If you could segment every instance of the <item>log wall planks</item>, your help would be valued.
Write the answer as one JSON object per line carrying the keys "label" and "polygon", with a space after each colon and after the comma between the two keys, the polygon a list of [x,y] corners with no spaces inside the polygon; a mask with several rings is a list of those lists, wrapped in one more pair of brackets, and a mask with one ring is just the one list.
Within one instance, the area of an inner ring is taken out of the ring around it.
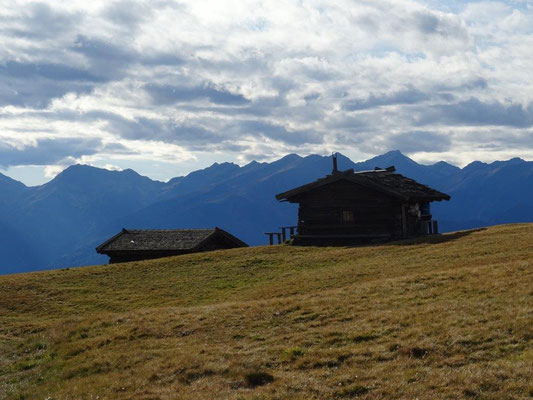
{"label": "log wall planks", "polygon": [[[298,234],[302,236],[313,235],[342,235],[358,237],[402,237],[402,205],[398,200],[372,189],[348,181],[339,181],[302,194],[296,199],[299,203],[298,222]],[[352,214],[353,220],[346,221],[343,216],[346,211]]]}

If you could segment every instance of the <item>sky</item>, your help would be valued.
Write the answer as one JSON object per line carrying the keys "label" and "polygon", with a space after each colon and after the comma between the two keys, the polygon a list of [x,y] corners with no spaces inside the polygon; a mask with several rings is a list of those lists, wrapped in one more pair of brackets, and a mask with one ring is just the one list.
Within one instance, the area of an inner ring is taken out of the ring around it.
{"label": "sky", "polygon": [[165,180],[219,162],[271,161],[289,153],[326,155],[338,151],[357,161],[397,149],[422,164],[444,160],[462,167],[475,159],[487,162],[518,157],[533,161],[533,0],[488,1],[340,0],[292,0],[89,1],[47,2],[0,0],[0,172],[30,185],[43,184],[69,165],[80,163],[111,169],[131,168],[154,179]]}

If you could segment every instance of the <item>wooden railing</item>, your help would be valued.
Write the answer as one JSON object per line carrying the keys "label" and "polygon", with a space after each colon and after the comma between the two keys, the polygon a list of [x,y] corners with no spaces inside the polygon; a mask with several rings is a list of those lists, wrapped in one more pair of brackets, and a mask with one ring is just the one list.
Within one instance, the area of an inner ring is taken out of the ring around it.
{"label": "wooden railing", "polygon": [[[277,244],[282,244],[280,243],[287,241],[285,240],[292,239],[295,235],[295,234],[297,226],[283,226],[285,227],[280,227],[278,228],[282,231],[280,232],[265,232],[265,234],[269,236],[269,243],[270,245],[274,245],[274,236],[278,237],[277,238]],[[287,230],[289,231],[289,235],[287,237]]]}
{"label": "wooden railing", "polygon": [[430,235],[435,234],[435,235],[439,234],[438,224],[438,220],[428,219],[430,220],[422,221],[423,230],[423,234],[427,234]]}

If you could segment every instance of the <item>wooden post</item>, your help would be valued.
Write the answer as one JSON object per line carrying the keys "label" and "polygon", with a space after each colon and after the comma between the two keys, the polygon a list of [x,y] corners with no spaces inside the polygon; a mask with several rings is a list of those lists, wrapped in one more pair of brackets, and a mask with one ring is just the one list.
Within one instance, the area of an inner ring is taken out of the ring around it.
{"label": "wooden post", "polygon": [[428,221],[427,222],[427,232],[429,235],[433,234],[432,227],[432,221],[430,220]]}
{"label": "wooden post", "polygon": [[276,233],[278,241],[278,244],[281,244],[282,243],[281,238],[282,234],[280,233]]}
{"label": "wooden post", "polygon": [[281,230],[282,240],[284,243],[286,240],[286,227],[280,227]]}
{"label": "wooden post", "polygon": [[290,231],[290,238],[292,239],[294,236],[295,231],[295,227],[294,226],[290,226],[292,227],[289,227]]}
{"label": "wooden post", "polygon": [[438,227],[438,222],[437,220],[433,220],[433,234],[439,234]]}
{"label": "wooden post", "polygon": [[265,234],[269,236],[269,245],[273,245],[273,233],[269,232],[265,232]]}

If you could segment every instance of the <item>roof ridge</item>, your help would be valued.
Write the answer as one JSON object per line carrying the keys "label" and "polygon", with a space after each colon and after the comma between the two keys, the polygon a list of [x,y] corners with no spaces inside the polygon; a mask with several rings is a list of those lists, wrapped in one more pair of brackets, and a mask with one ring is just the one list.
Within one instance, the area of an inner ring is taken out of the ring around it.
{"label": "roof ridge", "polygon": [[205,243],[210,238],[218,234],[223,234],[234,242],[242,246],[246,246],[246,244],[220,228],[216,227],[214,228],[192,229],[154,229],[122,230],[116,235],[109,239],[101,245],[96,248],[99,253],[110,251],[118,251],[155,250],[159,251],[174,250],[184,250],[191,251]]}
{"label": "roof ridge", "polygon": [[357,183],[362,184],[386,194],[392,196],[405,200],[412,199],[426,199],[432,201],[449,200],[450,196],[395,171],[385,169],[361,171],[356,172],[352,169],[329,175],[298,187],[278,194],[275,196],[278,201],[290,201],[289,198],[299,195],[299,194],[339,180],[344,179]]}
{"label": "roof ridge", "polygon": [[194,231],[212,231],[216,230],[216,226],[215,228],[194,228],[172,229],[128,229],[122,232],[125,232],[123,233],[140,232],[173,232]]}

